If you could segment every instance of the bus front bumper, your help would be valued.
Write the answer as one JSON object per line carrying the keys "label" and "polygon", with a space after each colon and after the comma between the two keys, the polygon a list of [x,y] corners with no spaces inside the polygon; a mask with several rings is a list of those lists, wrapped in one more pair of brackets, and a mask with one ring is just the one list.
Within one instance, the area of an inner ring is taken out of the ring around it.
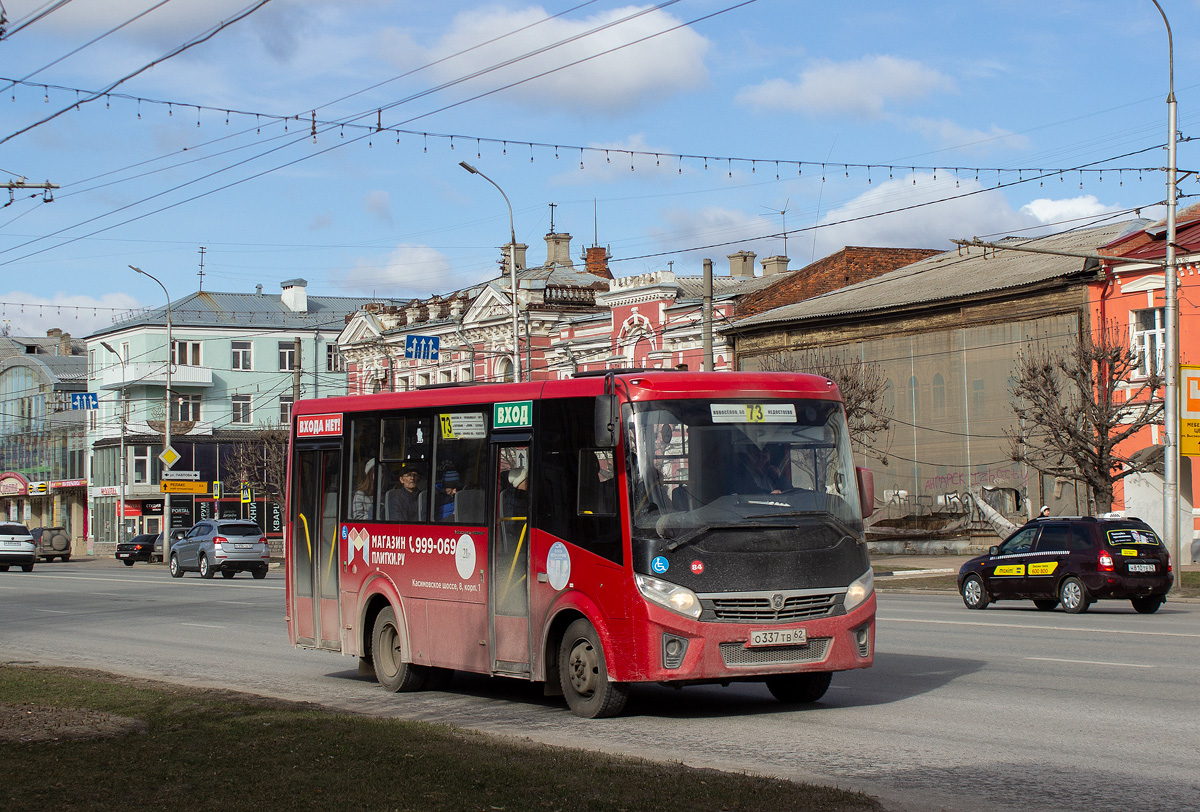
{"label": "bus front bumper", "polygon": [[[628,674],[616,674],[610,665],[610,674],[618,681],[680,683],[743,681],[784,673],[841,671],[872,666],[874,657],[876,598],[873,592],[864,603],[850,612],[830,617],[782,624],[755,624],[703,622],[682,616],[648,603],[646,621],[636,647],[637,656]],[[751,641],[762,631],[783,633],[766,636],[771,642]],[[803,645],[790,642],[801,628],[805,632]]]}

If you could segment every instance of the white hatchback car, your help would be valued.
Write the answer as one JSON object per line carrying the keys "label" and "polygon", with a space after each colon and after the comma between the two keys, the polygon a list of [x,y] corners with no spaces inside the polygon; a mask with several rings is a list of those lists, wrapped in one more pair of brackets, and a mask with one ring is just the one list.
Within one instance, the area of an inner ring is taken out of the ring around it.
{"label": "white hatchback car", "polygon": [[32,572],[36,558],[36,547],[33,537],[25,525],[8,522],[0,522],[0,571],[8,571],[11,565],[20,565],[24,572]]}

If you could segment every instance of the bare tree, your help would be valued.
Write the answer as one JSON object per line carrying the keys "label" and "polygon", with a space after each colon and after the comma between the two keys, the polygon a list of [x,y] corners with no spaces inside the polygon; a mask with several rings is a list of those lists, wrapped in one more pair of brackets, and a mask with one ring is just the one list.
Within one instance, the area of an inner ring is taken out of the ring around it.
{"label": "bare tree", "polygon": [[1083,482],[1091,489],[1098,513],[1111,511],[1114,484],[1128,475],[1147,471],[1150,461],[1136,461],[1116,448],[1149,425],[1162,423],[1163,403],[1153,397],[1164,380],[1155,367],[1143,378],[1133,380],[1139,368],[1139,354],[1132,349],[1124,330],[1116,325],[1104,325],[1094,336],[1088,331],[1066,348],[1053,351],[1044,341],[1030,341],[1018,355],[1010,389],[1011,407],[1022,428],[1007,431],[1012,461],[1026,464],[1039,472]]}
{"label": "bare tree", "polygon": [[226,476],[223,485],[227,491],[237,491],[245,483],[256,493],[262,494],[271,501],[282,504],[286,485],[286,453],[289,433],[285,427],[273,425],[264,428],[241,432],[245,437],[232,444],[232,450],[226,465]]}
{"label": "bare tree", "polygon": [[879,363],[865,361],[851,350],[815,347],[791,352],[777,353],[766,356],[763,360],[763,370],[801,372],[820,375],[833,381],[841,394],[852,443],[860,451],[879,460],[883,465],[887,465],[892,436],[891,408],[886,402],[886,377]]}

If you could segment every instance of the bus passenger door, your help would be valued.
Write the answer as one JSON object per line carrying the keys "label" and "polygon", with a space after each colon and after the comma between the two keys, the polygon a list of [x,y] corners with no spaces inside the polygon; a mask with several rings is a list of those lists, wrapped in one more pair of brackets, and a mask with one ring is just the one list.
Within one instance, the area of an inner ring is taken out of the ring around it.
{"label": "bus passenger door", "polygon": [[290,608],[299,644],[340,652],[340,618],[338,594],[339,587],[337,549],[340,470],[340,449],[300,448],[293,463],[293,488],[290,547],[288,551],[293,577],[293,604]]}
{"label": "bus passenger door", "polygon": [[490,586],[490,630],[493,673],[529,677],[531,673],[529,611],[529,547],[530,543],[529,456],[528,441],[518,444],[493,444],[491,468],[494,492],[493,509],[489,524]]}

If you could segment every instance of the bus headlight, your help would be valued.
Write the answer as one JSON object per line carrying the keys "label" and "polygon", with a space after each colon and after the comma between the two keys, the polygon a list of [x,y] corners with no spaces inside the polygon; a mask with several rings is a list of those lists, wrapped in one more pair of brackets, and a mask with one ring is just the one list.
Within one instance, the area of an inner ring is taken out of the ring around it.
{"label": "bus headlight", "polygon": [[680,614],[694,618],[698,618],[703,610],[699,599],[695,593],[688,589],[653,577],[641,574],[635,574],[635,580],[639,590],[646,599],[663,607]]}
{"label": "bus headlight", "polygon": [[844,609],[848,612],[862,604],[873,592],[873,570],[869,568],[865,573],[848,586],[844,599]]}

